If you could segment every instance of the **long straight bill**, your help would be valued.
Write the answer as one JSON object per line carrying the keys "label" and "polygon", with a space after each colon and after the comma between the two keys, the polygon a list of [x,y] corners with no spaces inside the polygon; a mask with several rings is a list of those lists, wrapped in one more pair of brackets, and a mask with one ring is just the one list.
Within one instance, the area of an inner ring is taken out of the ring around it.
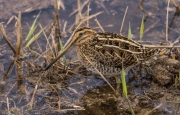
{"label": "long straight bill", "polygon": [[64,49],[65,50],[60,51],[60,54],[47,66],[46,67],[44,70],[47,70],[48,69],[60,58],[73,46],[73,42],[76,40],[72,40]]}
{"label": "long straight bill", "polygon": [[45,70],[49,69],[54,63],[66,53],[69,49],[73,47],[74,43],[77,39],[85,39],[85,38],[89,36],[87,35],[83,35],[83,36],[76,38],[75,37],[71,37],[70,42],[69,40],[70,43],[69,44],[65,46],[64,50],[62,50],[58,56],[43,70]]}

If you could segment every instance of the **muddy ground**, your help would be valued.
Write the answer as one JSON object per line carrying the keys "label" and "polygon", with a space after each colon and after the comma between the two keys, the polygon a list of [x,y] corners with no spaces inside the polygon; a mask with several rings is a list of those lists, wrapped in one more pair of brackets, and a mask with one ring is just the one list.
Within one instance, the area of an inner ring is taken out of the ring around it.
{"label": "muddy ground", "polygon": [[[11,66],[11,63],[13,59],[13,53],[1,36],[0,41],[0,111],[3,115],[9,112],[13,114],[57,114],[72,115],[77,114],[82,115],[86,114],[103,115],[131,114],[127,102],[122,93],[118,95],[102,80],[100,76],[89,71],[84,67],[77,68],[82,63],[71,63],[77,61],[76,50],[74,49],[67,53],[67,58],[70,63],[68,68],[63,67],[59,69],[60,64],[56,67],[50,69],[44,73],[42,70],[47,63],[47,60],[43,58],[52,54],[52,51],[48,54],[44,54],[46,43],[43,36],[37,40],[39,47],[42,47],[42,51],[38,49],[35,43],[31,46],[30,50],[25,48],[25,43],[23,44],[23,48],[24,57],[20,61],[22,62],[24,69],[22,70],[23,76],[18,78],[14,65],[10,75],[6,73]],[[128,95],[135,113],[142,115],[146,114],[159,115],[166,114],[164,115],[179,114],[179,102],[180,98],[179,94],[180,84],[178,77],[179,73],[180,57],[180,49],[172,48],[167,54],[154,58],[148,62],[134,68],[127,75]],[[145,17],[145,30],[143,40],[150,44],[159,44],[165,40],[165,30],[167,1],[146,1],[142,3],[138,0],[121,1],[117,0],[107,1],[99,0],[95,1],[91,0],[90,5],[91,10],[90,14],[93,14],[103,10],[102,15],[96,17],[106,31],[118,33],[126,7],[129,6],[129,10],[124,25],[123,34],[127,36],[127,29],[130,21],[133,34],[133,40],[139,41],[139,29],[142,19],[143,14]],[[53,0],[34,1],[32,0],[7,0],[0,2],[0,20],[7,22],[10,17],[17,14],[20,10],[22,13],[22,20],[23,40],[24,40],[29,30],[29,28],[26,23],[27,21],[31,25],[36,15],[40,12],[39,9],[42,9],[42,13],[38,22],[45,26],[53,22],[53,16],[52,12],[54,12],[53,6],[54,2]],[[67,29],[66,27],[67,37],[62,38],[64,44],[72,33],[68,31],[74,22],[75,16],[72,12],[77,9],[77,0],[64,0],[65,10],[60,11],[61,26],[67,21]],[[170,4],[169,13],[169,41],[172,43],[179,35],[179,18],[175,11],[173,4]],[[13,21],[8,25],[4,24],[8,36],[14,47],[16,44],[16,40],[15,21]],[[100,30],[92,18],[90,21],[90,27]],[[116,85],[114,78],[107,79],[115,89]],[[32,98],[34,94],[33,109],[29,110]],[[39,58],[39,54],[42,53],[44,57]],[[143,10],[138,7],[141,3]],[[34,93],[37,84],[38,86],[36,93]],[[150,16],[146,16],[145,10]],[[9,98],[9,109],[7,102]],[[80,0],[83,4],[86,1]],[[49,35],[48,28],[47,30],[47,35]],[[120,92],[122,92],[122,88],[120,88]]]}

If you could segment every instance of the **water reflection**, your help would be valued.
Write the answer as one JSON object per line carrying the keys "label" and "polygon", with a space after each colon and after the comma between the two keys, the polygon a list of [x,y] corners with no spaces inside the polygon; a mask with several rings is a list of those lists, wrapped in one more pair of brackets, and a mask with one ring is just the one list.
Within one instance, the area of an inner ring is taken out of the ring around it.
{"label": "water reflection", "polygon": [[[165,40],[163,33],[165,32],[166,12],[166,8],[167,4],[166,1],[160,1],[128,0],[129,1],[124,0],[118,1],[120,0],[105,1],[99,0],[95,1],[91,0],[90,3],[90,14],[96,13],[102,10],[104,13],[96,17],[101,25],[104,29],[106,31],[117,33],[119,33],[121,24],[123,18],[124,12],[127,6],[129,7],[125,21],[123,29],[123,34],[127,35],[128,26],[130,21],[134,40],[139,40],[139,29],[143,15],[147,15],[144,20],[145,26],[145,31],[143,39],[144,41],[157,42],[161,40]],[[92,101],[83,98],[87,97],[88,93],[94,98],[91,90],[95,87],[100,87],[99,89],[103,88],[105,91],[104,95],[109,95],[108,88],[102,79],[98,79],[93,76],[83,76],[81,75],[65,77],[59,77],[62,75],[57,75],[57,78],[53,81],[51,77],[44,79],[49,82],[42,82],[41,86],[40,86],[34,101],[39,105],[50,110],[51,112],[51,108],[61,110],[68,108],[66,105],[77,105],[82,106],[85,101]],[[14,91],[19,90],[18,94],[22,94],[21,98],[25,97],[26,91],[25,86],[29,87],[28,92],[29,99],[32,96],[35,84],[33,84],[37,82],[39,72],[36,77],[31,76],[32,81],[28,80],[31,78],[25,78],[20,74],[21,68],[18,70],[16,70],[17,76],[15,76],[15,72],[13,72],[13,75],[10,74],[13,68],[13,61],[7,69],[7,73],[3,76],[1,73],[1,85],[0,89],[2,98],[0,99],[5,100],[6,98],[2,95],[6,95],[10,98],[14,99],[12,94],[8,95],[10,90],[9,89],[8,79],[13,80],[11,84],[15,83],[16,87],[11,89]],[[60,10],[60,19],[61,30],[63,30],[63,26],[66,20],[67,24],[65,31],[68,33],[67,36],[62,38],[64,43],[66,42],[71,33],[67,30],[74,24],[75,16],[72,12],[77,9],[76,0],[68,1],[69,2],[64,1],[66,10]],[[116,102],[110,98],[110,104],[103,102],[104,106],[99,106],[87,107],[85,112],[81,111],[75,112],[77,114],[90,114],[90,111],[99,111],[98,114],[103,114],[107,108],[107,113],[111,114],[116,113],[116,107],[112,105]],[[178,20],[178,16],[177,12],[169,12],[169,30],[168,30],[171,41],[175,40],[179,35],[177,30],[179,26]],[[38,22],[42,24],[43,28],[44,26],[49,25],[53,22],[53,14],[54,10],[52,6],[46,9],[43,9]],[[29,25],[33,24],[34,16],[38,14],[39,10],[30,13],[26,13],[22,14],[22,18],[23,38],[27,35],[29,28],[26,24],[26,21]],[[15,21],[8,26],[7,26],[6,30],[12,43],[16,42],[14,38],[16,36],[13,32]],[[89,22],[91,28],[99,28],[95,22],[93,18]],[[22,100],[19,104],[19,100],[15,99],[15,104],[16,102],[18,108],[26,105]],[[9,62],[11,61],[8,57],[12,56],[10,54],[6,57],[1,58],[0,62],[5,66],[8,65],[2,61],[7,58]],[[40,46],[44,47],[45,42],[44,38],[39,38]],[[4,102],[0,102],[0,109],[6,108]],[[99,92],[96,96],[98,97],[96,101],[101,98],[103,93]],[[36,109],[36,112],[46,113],[46,110],[43,110],[40,106],[41,110]],[[131,91],[137,92],[143,94],[144,90],[136,90]],[[145,104],[149,105],[144,101],[148,100],[143,98],[142,105]],[[132,81],[132,87],[134,87],[136,81]],[[55,85],[54,81],[58,81],[60,83]],[[3,52],[5,50],[0,48],[0,52]],[[86,6],[83,10],[84,11],[88,10]],[[68,54],[74,54],[74,50]],[[152,108],[156,106],[151,103]],[[69,55],[74,58],[76,55]],[[175,9],[171,5],[170,8]],[[82,103],[78,101],[82,99]],[[61,105],[57,105],[60,103],[61,101]],[[35,45],[31,47],[36,47]],[[74,83],[76,85],[71,85]],[[2,37],[1,42],[2,44]],[[14,87],[14,85],[11,86]],[[111,108],[108,107],[111,106]]]}

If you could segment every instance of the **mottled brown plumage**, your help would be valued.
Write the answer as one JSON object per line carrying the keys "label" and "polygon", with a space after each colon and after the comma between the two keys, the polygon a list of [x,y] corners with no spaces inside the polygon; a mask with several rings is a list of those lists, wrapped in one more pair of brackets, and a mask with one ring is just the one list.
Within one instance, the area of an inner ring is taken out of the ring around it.
{"label": "mottled brown plumage", "polygon": [[[77,54],[78,58],[86,68],[94,72],[95,72],[94,66],[95,67],[104,75],[112,76],[115,75],[120,74],[122,67],[122,62],[124,68],[127,69],[132,67],[140,62],[148,59],[155,55],[157,52],[158,54],[158,49],[145,47],[142,45],[128,38],[121,35],[116,34],[107,32],[103,33],[100,33],[95,30],[92,29],[87,27],[82,27],[76,30],[70,43],[66,46],[64,51],[60,53],[60,55],[54,60],[56,60],[62,56],[68,50],[73,46],[76,46],[77,50]],[[88,62],[90,61],[91,63]]]}

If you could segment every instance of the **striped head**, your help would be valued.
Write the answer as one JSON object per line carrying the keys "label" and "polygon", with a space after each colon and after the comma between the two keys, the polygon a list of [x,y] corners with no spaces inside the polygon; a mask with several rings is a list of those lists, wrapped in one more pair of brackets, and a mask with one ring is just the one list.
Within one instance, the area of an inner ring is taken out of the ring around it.
{"label": "striped head", "polygon": [[85,44],[89,43],[89,41],[91,41],[94,37],[94,36],[97,32],[94,30],[90,28],[86,27],[82,27],[78,29],[77,29],[74,34],[73,36],[74,44],[75,45],[81,45],[85,43],[87,43]]}

